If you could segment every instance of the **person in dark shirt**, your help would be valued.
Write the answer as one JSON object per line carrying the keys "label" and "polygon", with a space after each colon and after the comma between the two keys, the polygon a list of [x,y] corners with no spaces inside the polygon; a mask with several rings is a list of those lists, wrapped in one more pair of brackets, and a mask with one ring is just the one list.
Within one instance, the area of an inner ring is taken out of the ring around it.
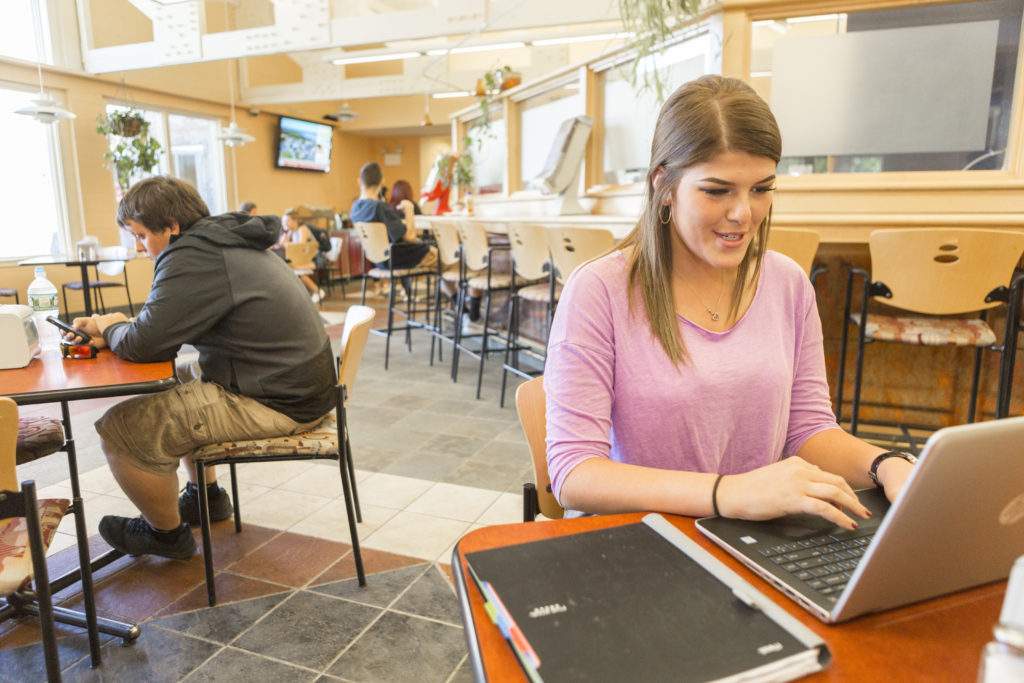
{"label": "person in dark shirt", "polygon": [[414,214],[419,215],[424,214],[414,199],[414,194],[411,186],[409,182],[404,180],[397,180],[391,191],[390,199],[388,202],[396,211],[400,211],[399,207],[402,201],[407,200],[413,204]]}
{"label": "person in dark shirt", "polygon": [[[387,203],[377,198],[383,181],[383,175],[380,165],[375,162],[369,162],[360,169],[359,179],[361,194],[353,203],[350,213],[350,219],[354,222],[377,222],[386,225],[391,245],[392,265],[396,268],[431,267],[438,265],[438,254],[436,247],[419,240],[415,226],[415,213],[414,204],[406,198],[397,206],[402,215]],[[388,263],[374,264],[385,269]]]}

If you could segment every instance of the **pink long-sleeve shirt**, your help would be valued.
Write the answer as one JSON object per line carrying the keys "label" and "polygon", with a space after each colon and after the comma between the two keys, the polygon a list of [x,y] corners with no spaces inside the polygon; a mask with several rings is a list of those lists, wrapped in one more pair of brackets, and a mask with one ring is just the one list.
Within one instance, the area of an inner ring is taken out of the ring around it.
{"label": "pink long-sleeve shirt", "polygon": [[803,270],[789,258],[772,251],[765,253],[756,293],[748,310],[731,329],[712,333],[679,315],[679,323],[688,358],[685,365],[675,367],[652,332],[637,287],[631,312],[628,296],[628,260],[618,250],[577,270],[563,291],[550,334],[545,373],[548,466],[556,499],[567,476],[580,462],[593,457],[656,468],[696,472],[733,474],[752,470],[796,453],[811,436],[823,430],[838,428],[831,407],[825,371],[821,326],[812,286]]}

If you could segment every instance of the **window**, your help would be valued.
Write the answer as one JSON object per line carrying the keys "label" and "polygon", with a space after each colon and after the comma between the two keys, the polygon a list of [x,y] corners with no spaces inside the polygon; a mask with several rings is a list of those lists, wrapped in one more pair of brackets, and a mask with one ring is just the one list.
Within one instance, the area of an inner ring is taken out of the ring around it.
{"label": "window", "polygon": [[[37,0],[6,0],[3,4],[3,20],[0,24],[0,56],[9,57],[33,62],[37,61],[36,32],[34,26],[33,5]],[[38,0],[40,4],[40,15],[43,19],[41,36],[43,44],[43,55],[49,55],[49,27],[44,19],[47,15],[46,0]],[[43,63],[49,63],[49,58],[45,58]]]}
{"label": "window", "polygon": [[780,172],[794,174],[841,172],[924,171],[1001,169],[1005,168],[1024,0],[992,0],[878,11],[789,18],[753,23],[750,82],[770,103],[782,129],[783,155]]}
{"label": "window", "polygon": [[577,83],[570,83],[526,100],[521,104],[521,179],[525,187],[530,187],[533,180],[544,170],[546,161],[561,125],[566,120],[585,113],[585,107]]}
{"label": "window", "polygon": [[63,191],[63,177],[59,159],[58,124],[43,124],[30,117],[13,113],[18,108],[26,104],[34,93],[0,86],[0,146],[8,163],[0,164],[0,206],[5,207],[0,227],[4,258],[17,259],[67,252],[69,243],[67,213]]}

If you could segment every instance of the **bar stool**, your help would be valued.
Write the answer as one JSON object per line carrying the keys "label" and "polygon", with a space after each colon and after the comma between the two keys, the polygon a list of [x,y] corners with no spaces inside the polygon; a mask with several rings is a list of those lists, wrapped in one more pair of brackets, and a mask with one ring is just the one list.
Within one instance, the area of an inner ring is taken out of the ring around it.
{"label": "bar stool", "polygon": [[[454,306],[448,312],[442,305],[442,283],[448,282],[456,293],[456,300],[461,286],[461,271],[462,255],[461,244],[455,223],[444,221],[432,221],[430,227],[431,234],[436,243],[439,253],[438,271],[434,297],[434,322],[432,326],[430,365],[434,363],[435,344],[437,349],[437,360],[442,361],[442,342],[455,344],[455,328],[460,318]],[[452,331],[450,336],[444,333],[444,316],[446,312],[450,314],[452,319]]]}
{"label": "bar stool", "polygon": [[[548,227],[545,232],[553,266],[553,274],[558,285],[563,286],[573,271],[585,262],[609,252],[615,247],[616,241],[613,233],[609,230],[601,228],[575,227]],[[548,324],[550,329],[554,306],[550,313]]]}
{"label": "bar stool", "polygon": [[[476,399],[480,398],[484,365],[487,355],[503,351],[507,342],[497,331],[490,328],[490,319],[493,294],[508,291],[511,283],[511,274],[506,272],[495,272],[494,255],[499,252],[511,250],[508,245],[489,244],[486,228],[480,222],[460,221],[457,226],[462,252],[460,286],[456,306],[458,316],[455,332],[452,366],[452,378],[457,382],[460,354],[464,353],[478,360]],[[484,301],[483,327],[480,333],[464,334],[462,325],[467,297],[471,288],[481,291]],[[480,340],[479,348],[466,342]],[[490,343],[495,339],[500,343],[495,346]]]}
{"label": "bar stool", "polygon": [[[502,384],[499,404],[503,408],[508,376],[510,372],[527,380],[542,374],[546,357],[546,346],[553,309],[562,288],[555,282],[545,228],[539,225],[523,223],[511,223],[508,230],[512,259],[512,271],[510,285],[510,301],[507,329],[508,338],[502,371]],[[524,300],[544,305],[543,332],[539,339],[545,348],[539,351],[531,345],[524,344],[520,335]],[[521,353],[540,366],[532,369],[521,367]]]}
{"label": "bar stool", "polygon": [[[1014,343],[1016,336],[1016,312],[1019,308],[1019,286],[1010,287],[1016,265],[1024,252],[1024,233],[974,229],[916,229],[876,230],[869,237],[871,272],[851,268],[848,275],[836,402],[836,417],[841,419],[848,334],[850,324],[858,329],[850,432],[856,434],[860,421],[861,386],[866,342],[879,341],[928,346],[975,347],[968,420],[974,422],[980,378],[982,349],[990,349],[1001,353],[996,418],[1005,417],[1008,411]],[[1009,304],[1008,324],[1001,343],[987,321],[988,310]],[[855,275],[863,278],[859,311],[851,311]],[[889,307],[889,312],[868,313],[868,305],[872,299]],[[906,426],[899,425],[909,439]],[[973,313],[978,317],[963,317]]]}

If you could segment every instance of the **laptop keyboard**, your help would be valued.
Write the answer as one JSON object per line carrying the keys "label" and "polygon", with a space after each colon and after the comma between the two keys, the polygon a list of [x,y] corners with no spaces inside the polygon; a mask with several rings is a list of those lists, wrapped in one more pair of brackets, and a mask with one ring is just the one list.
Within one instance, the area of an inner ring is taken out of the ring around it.
{"label": "laptop keyboard", "polygon": [[838,532],[774,546],[758,551],[781,568],[834,602],[845,587],[874,534],[874,529],[862,532]]}

